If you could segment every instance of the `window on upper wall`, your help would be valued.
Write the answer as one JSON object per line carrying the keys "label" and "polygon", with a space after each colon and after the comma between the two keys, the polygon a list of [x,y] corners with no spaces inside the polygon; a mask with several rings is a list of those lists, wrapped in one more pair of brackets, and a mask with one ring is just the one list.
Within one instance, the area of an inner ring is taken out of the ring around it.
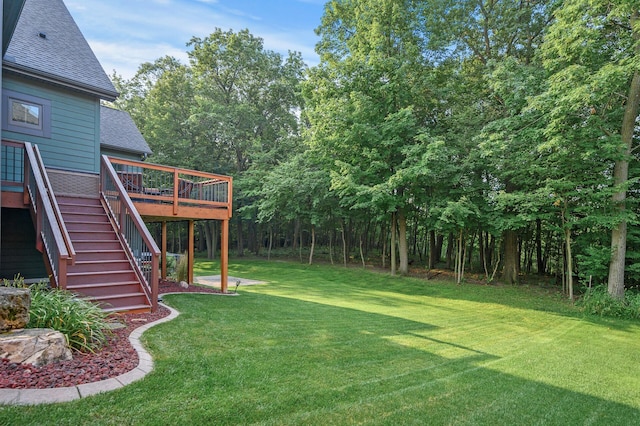
{"label": "window on upper wall", "polygon": [[45,99],[8,90],[3,90],[3,109],[2,126],[3,130],[49,138],[51,135],[51,102]]}

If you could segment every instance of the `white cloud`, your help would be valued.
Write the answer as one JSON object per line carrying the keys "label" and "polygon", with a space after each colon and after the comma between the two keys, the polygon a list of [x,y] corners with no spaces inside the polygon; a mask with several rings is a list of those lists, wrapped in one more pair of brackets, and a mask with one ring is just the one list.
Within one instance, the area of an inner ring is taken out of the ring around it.
{"label": "white cloud", "polygon": [[153,62],[154,60],[164,56],[172,56],[184,63],[188,63],[188,56],[185,49],[180,49],[164,43],[154,44],[146,44],[128,45],[123,52],[122,44],[88,40],[94,52],[99,59],[105,71],[108,75],[112,74],[114,70],[125,78],[129,79],[135,74],[141,64],[147,62]]}
{"label": "white cloud", "polygon": [[[219,0],[155,0],[151,3],[143,0],[65,0],[69,9],[107,73],[111,74],[114,69],[125,78],[132,78],[141,63],[150,62],[163,56],[170,55],[187,62],[186,43],[193,37],[206,37],[217,28],[237,31],[246,28],[254,35],[263,39],[265,48],[286,55],[288,50],[300,52],[309,65],[316,65],[319,60],[313,49],[317,40],[312,27],[307,31],[299,28],[293,29],[287,26],[298,22],[280,17],[261,16],[254,10],[239,10],[233,2],[234,8],[224,7]],[[321,0],[297,0],[314,3]]]}

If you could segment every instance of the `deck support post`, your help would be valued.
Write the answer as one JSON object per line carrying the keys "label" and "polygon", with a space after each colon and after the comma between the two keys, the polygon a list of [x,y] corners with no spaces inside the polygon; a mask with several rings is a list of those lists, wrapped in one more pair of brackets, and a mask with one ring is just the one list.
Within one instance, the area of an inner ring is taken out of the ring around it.
{"label": "deck support post", "polygon": [[167,222],[164,220],[161,224],[161,278],[166,280],[167,276]]}
{"label": "deck support post", "polygon": [[221,278],[221,292],[226,293],[227,292],[228,280],[228,262],[229,240],[229,220],[227,219],[222,221],[221,238],[221,251],[220,256]]}
{"label": "deck support post", "polygon": [[194,249],[194,220],[189,220],[188,225],[188,283],[193,285],[194,279],[194,254],[195,250]]}

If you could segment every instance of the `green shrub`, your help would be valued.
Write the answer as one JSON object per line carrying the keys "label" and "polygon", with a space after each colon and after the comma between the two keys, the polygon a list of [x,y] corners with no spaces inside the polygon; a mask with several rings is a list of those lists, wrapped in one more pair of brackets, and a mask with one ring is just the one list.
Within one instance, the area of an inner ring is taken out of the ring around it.
{"label": "green shrub", "polygon": [[64,334],[70,347],[83,352],[91,352],[103,346],[107,341],[110,329],[107,323],[109,314],[101,309],[97,304],[78,298],[71,292],[55,289],[48,289],[46,283],[31,285],[31,297],[30,320],[27,328],[51,328]]}
{"label": "green shrub", "polygon": [[624,298],[620,300],[610,296],[605,286],[597,286],[587,290],[579,303],[585,313],[589,314],[610,317],[630,319],[640,319],[640,294],[632,291],[627,291]]}

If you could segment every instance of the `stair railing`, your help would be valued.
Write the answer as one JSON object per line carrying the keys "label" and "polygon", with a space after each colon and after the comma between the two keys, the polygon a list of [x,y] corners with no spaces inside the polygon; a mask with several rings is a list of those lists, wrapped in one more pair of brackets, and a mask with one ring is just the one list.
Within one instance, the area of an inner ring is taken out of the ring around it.
{"label": "stair railing", "polygon": [[41,252],[45,253],[55,286],[61,289],[66,289],[67,279],[67,265],[75,263],[76,254],[61,213],[37,145],[24,142],[25,161],[24,174],[24,198],[25,204],[29,204],[36,228],[36,248]]}
{"label": "stair railing", "polygon": [[108,212],[118,231],[119,236],[123,242],[133,266],[151,303],[153,311],[157,310],[160,251],[139,214],[112,165],[107,157],[103,155],[101,158],[100,189],[103,198],[108,208]]}

